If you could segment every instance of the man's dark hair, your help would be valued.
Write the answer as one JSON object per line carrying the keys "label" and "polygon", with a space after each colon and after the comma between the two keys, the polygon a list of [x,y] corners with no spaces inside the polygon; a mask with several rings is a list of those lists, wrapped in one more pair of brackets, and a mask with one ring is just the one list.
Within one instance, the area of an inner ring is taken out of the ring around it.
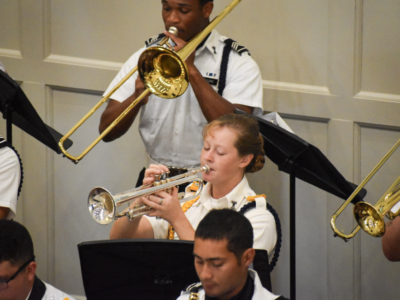
{"label": "man's dark hair", "polygon": [[4,261],[9,261],[10,264],[14,265],[21,265],[25,263],[34,256],[34,252],[33,243],[30,235],[26,228],[22,225],[14,221],[8,220],[0,220],[0,264]]}
{"label": "man's dark hair", "polygon": [[205,240],[222,240],[227,239],[228,243],[227,250],[235,254],[239,263],[241,257],[245,250],[253,247],[253,229],[249,220],[240,213],[230,209],[211,210],[202,220],[197,227],[195,234],[195,238],[199,238]]}
{"label": "man's dark hair", "polygon": [[204,6],[205,4],[209,2],[213,2],[213,0],[199,0],[200,2],[200,6]]}

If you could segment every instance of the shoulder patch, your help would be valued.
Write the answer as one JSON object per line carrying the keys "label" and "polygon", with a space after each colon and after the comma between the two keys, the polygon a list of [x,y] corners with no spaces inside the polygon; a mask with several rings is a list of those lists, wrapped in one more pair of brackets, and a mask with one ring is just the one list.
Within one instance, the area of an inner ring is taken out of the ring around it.
{"label": "shoulder patch", "polygon": [[251,56],[250,52],[249,51],[246,47],[243,46],[238,44],[237,42],[233,40],[228,38],[224,42],[229,45],[230,45],[232,50],[233,50],[239,54],[241,55],[246,52]]}
{"label": "shoulder patch", "polygon": [[187,292],[198,292],[199,289],[202,288],[202,283],[200,282],[196,282],[198,283],[194,283],[188,286],[184,289]]}
{"label": "shoulder patch", "polygon": [[190,185],[190,186],[189,188],[191,192],[197,192],[197,189],[198,191],[200,185],[199,182],[195,181]]}
{"label": "shoulder patch", "polygon": [[247,197],[247,201],[251,202],[256,201],[257,198],[261,198],[261,197],[266,199],[266,198],[265,194],[261,194],[263,195],[259,195],[249,196]]}
{"label": "shoulder patch", "polygon": [[152,44],[159,41],[160,40],[164,37],[165,37],[165,34],[161,33],[161,34],[156,35],[152,37],[145,41],[145,43],[146,47],[147,47]]}

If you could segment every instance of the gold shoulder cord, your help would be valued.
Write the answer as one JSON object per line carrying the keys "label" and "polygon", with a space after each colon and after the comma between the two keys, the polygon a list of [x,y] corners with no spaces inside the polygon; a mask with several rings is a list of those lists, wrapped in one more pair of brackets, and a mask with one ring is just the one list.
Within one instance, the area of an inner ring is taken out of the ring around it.
{"label": "gold shoulder cord", "polygon": [[[184,213],[201,197],[199,196],[194,199],[189,201],[188,201],[182,205],[182,209]],[[172,226],[170,225],[169,224],[168,233],[168,239],[173,241],[175,232]]]}
{"label": "gold shoulder cord", "polygon": [[262,197],[266,199],[266,198],[265,194],[261,194],[261,195],[248,196],[247,199],[247,201],[252,202],[254,202],[256,198]]}
{"label": "gold shoulder cord", "polygon": [[199,298],[199,293],[193,292],[190,294],[189,300],[198,300]]}

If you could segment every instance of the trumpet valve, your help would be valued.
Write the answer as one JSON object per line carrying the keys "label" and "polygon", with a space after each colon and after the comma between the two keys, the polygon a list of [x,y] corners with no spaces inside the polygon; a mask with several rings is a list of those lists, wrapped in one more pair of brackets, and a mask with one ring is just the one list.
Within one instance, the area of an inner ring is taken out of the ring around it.
{"label": "trumpet valve", "polygon": [[131,209],[128,209],[127,213],[126,211],[126,215],[129,221],[133,220],[134,218],[148,213],[154,211],[154,209],[146,205],[141,204],[143,205],[138,204]]}
{"label": "trumpet valve", "polygon": [[157,186],[161,184],[161,174],[155,174],[154,177],[155,175],[155,180],[153,184],[153,186]]}

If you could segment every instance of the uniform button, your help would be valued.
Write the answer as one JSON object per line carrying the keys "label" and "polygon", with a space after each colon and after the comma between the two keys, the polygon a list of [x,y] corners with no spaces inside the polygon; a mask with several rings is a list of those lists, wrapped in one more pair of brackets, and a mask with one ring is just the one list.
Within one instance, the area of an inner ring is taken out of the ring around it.
{"label": "uniform button", "polygon": [[175,131],[176,134],[178,134],[178,131]]}
{"label": "uniform button", "polygon": [[180,112],[180,108],[178,108],[177,111]]}
{"label": "uniform button", "polygon": [[172,155],[175,157],[177,157],[177,154],[175,153]]}

